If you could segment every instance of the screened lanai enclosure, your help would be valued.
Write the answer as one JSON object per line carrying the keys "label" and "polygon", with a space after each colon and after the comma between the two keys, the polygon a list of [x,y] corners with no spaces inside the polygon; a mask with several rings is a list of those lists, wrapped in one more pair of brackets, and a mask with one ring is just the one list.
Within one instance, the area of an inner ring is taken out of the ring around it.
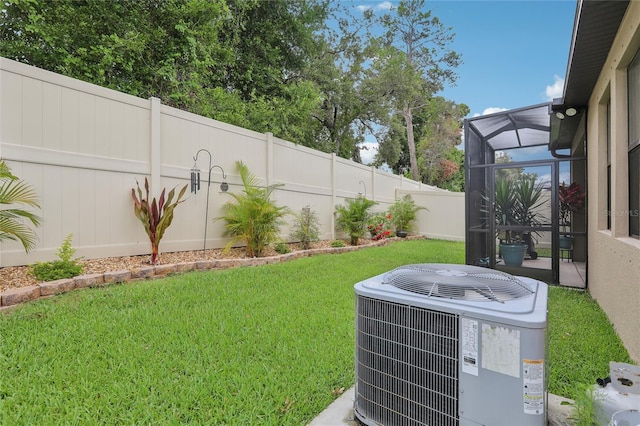
{"label": "screened lanai enclosure", "polygon": [[577,108],[564,106],[562,100],[466,119],[464,124],[466,173],[466,263],[497,269],[516,275],[528,276],[550,283],[579,287],[586,287],[586,201],[585,112]]}

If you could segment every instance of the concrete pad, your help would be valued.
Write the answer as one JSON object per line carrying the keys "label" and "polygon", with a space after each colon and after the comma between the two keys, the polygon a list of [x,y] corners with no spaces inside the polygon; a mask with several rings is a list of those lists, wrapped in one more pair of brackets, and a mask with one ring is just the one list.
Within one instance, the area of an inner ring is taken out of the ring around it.
{"label": "concrete pad", "polygon": [[[346,391],[307,425],[310,426],[362,426],[362,423],[357,420],[353,410],[353,406],[355,399],[355,386]],[[567,404],[572,404],[574,401],[552,394],[548,394],[548,426],[570,426],[574,424],[568,419],[572,413],[572,406]]]}

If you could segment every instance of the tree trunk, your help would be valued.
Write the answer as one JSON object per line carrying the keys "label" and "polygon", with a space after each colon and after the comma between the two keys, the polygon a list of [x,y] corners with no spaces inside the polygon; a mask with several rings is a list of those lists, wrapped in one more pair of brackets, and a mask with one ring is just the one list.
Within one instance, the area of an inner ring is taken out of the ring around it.
{"label": "tree trunk", "polygon": [[150,263],[153,265],[157,265],[159,262],[159,248],[158,244],[152,244],[152,251]]}
{"label": "tree trunk", "polygon": [[416,149],[413,130],[412,115],[412,111],[409,106],[405,106],[403,112],[403,116],[405,120],[407,136],[407,140],[409,152],[410,160],[410,166],[413,180],[420,181],[419,171],[418,169],[416,153]]}

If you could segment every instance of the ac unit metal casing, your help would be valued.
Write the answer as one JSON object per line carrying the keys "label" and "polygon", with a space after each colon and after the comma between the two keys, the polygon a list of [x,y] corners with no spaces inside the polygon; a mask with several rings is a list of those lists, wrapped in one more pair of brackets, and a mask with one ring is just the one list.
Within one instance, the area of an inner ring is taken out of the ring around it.
{"label": "ac unit metal casing", "polygon": [[[514,277],[501,272],[475,266],[440,264],[419,264],[402,268],[417,269],[412,275],[419,280],[434,284],[425,294],[391,285],[396,269],[355,284],[356,378],[354,411],[359,420],[367,425],[405,426],[414,425],[468,425],[543,426],[547,424],[546,360],[547,346],[547,309],[548,287],[545,283],[524,277]],[[498,280],[510,280],[527,292],[504,300],[489,293],[485,278],[494,274]],[[450,276],[453,281],[467,282],[467,290],[444,291]],[[419,279],[423,270],[431,271],[425,280]]]}

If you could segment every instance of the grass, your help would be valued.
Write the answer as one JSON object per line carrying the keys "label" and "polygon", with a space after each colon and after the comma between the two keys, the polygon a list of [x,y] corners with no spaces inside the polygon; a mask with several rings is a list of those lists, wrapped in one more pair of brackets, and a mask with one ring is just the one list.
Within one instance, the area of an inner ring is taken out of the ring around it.
{"label": "grass", "polygon": [[[79,291],[23,305],[0,316],[0,423],[16,425],[101,424],[151,424],[298,425],[307,423],[354,382],[354,309],[353,284],[403,264],[431,262],[464,263],[464,244],[431,240],[404,241],[344,254],[309,257],[279,264],[229,270],[194,272],[158,280]],[[602,312],[584,293],[552,287],[549,300],[550,368],[550,391],[572,398],[573,384],[607,376],[609,360],[624,361],[629,358]]]}
{"label": "grass", "polygon": [[606,378],[609,374],[609,361],[632,363],[631,359],[605,314],[587,292],[551,286],[548,304],[549,361],[549,391],[573,399],[580,399],[583,395],[584,385],[596,384],[596,378]]}

